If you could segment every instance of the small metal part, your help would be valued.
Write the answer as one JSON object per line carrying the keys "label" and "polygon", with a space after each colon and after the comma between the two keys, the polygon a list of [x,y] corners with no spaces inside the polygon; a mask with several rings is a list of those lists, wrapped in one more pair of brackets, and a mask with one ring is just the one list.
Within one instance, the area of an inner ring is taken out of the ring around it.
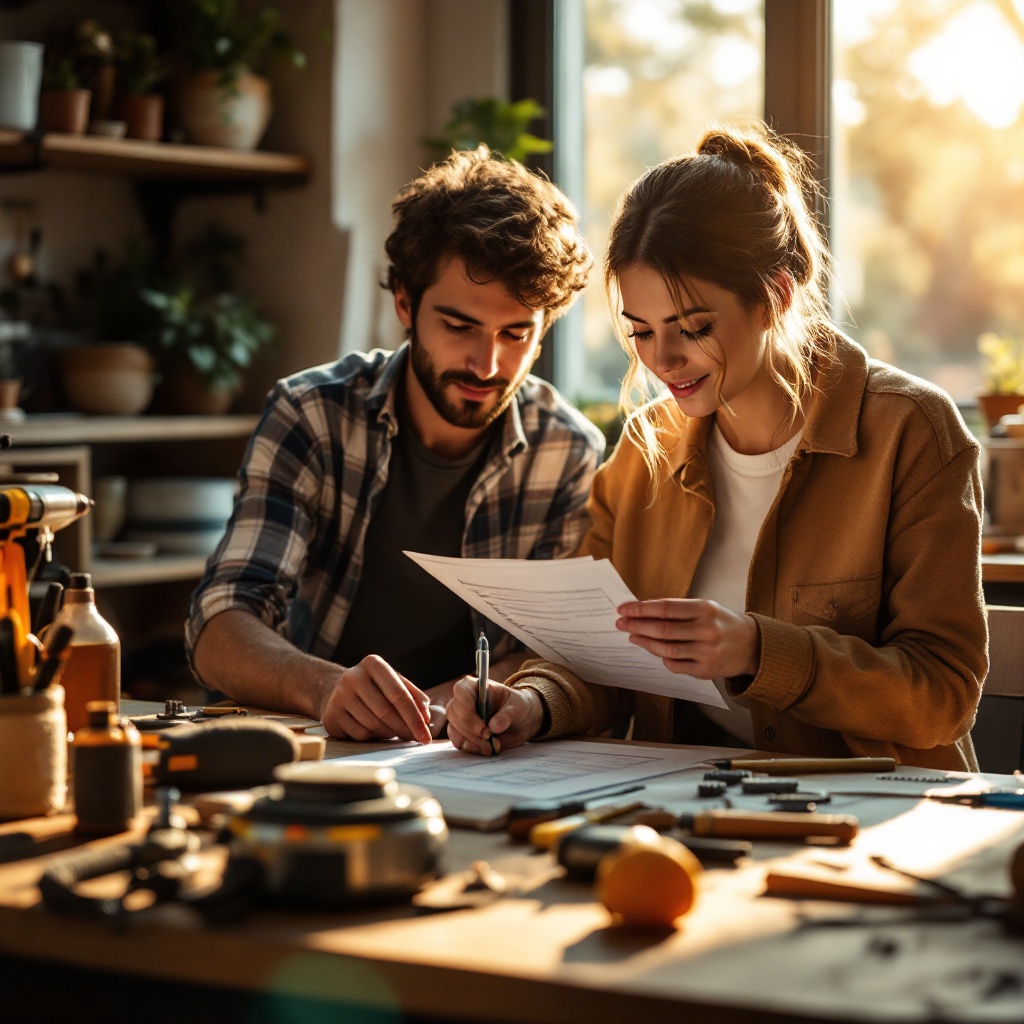
{"label": "small metal part", "polygon": [[765,778],[752,778],[743,780],[741,786],[743,794],[762,794],[793,793],[797,791],[800,782],[796,779],[769,777]]}
{"label": "small metal part", "polygon": [[191,717],[185,705],[181,700],[173,699],[165,700],[164,711],[156,714],[156,718],[161,720],[180,719],[185,719]]}
{"label": "small metal part", "polygon": [[877,776],[877,781],[907,782],[912,782],[926,784],[934,784],[958,782],[962,782],[963,778],[953,778],[946,776],[908,775],[886,774]]}
{"label": "small metal part", "polygon": [[775,811],[792,813],[812,813],[818,810],[818,802],[812,797],[808,798],[799,793],[794,794],[781,794],[777,796],[789,798],[784,800],[770,797],[769,802]]}
{"label": "small metal part", "polygon": [[744,769],[716,769],[705,772],[703,777],[705,781],[720,781],[724,782],[728,785],[733,785],[739,783],[743,780],[752,776],[752,771]]}
{"label": "small metal part", "polygon": [[715,798],[723,796],[726,792],[728,788],[728,783],[723,780],[712,780],[699,783],[698,788],[698,796],[702,798],[715,797]]}
{"label": "small metal part", "polygon": [[779,810],[788,811],[816,811],[817,805],[830,802],[831,794],[821,790],[810,790],[804,791],[798,790],[791,793],[777,793],[769,795],[769,802]]}

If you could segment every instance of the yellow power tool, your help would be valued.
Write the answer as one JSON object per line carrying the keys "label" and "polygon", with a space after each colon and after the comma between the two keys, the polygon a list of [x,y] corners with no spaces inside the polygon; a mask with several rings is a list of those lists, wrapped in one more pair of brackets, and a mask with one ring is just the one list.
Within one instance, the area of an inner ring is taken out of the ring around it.
{"label": "yellow power tool", "polygon": [[17,540],[35,529],[41,554],[48,562],[55,532],[70,525],[89,511],[93,503],[88,497],[61,485],[20,482],[0,483],[0,677],[0,691],[16,692],[31,684],[31,675],[38,659],[39,643],[30,633],[30,615],[25,550]]}

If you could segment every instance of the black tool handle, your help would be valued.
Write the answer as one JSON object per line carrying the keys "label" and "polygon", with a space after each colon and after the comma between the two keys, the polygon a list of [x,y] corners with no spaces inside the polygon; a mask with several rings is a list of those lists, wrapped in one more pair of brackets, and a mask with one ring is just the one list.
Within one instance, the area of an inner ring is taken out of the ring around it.
{"label": "black tool handle", "polygon": [[89,849],[63,857],[45,870],[38,884],[44,903],[50,910],[76,913],[81,915],[99,917],[110,917],[117,913],[119,901],[115,900],[84,897],[74,891],[74,886],[80,882],[116,872],[132,869],[137,863],[139,846],[124,845],[97,849]]}
{"label": "black tool handle", "polygon": [[21,684],[17,663],[16,638],[13,621],[6,615],[0,619],[0,692],[11,694],[16,694],[20,692]]}
{"label": "black tool handle", "polygon": [[33,629],[34,635],[39,636],[43,629],[52,623],[56,614],[63,592],[63,585],[59,582],[54,581],[49,584],[38,609]]}
{"label": "black tool handle", "polygon": [[73,637],[74,631],[70,626],[61,625],[53,634],[47,647],[46,658],[37,672],[33,682],[33,691],[40,691],[47,688],[54,679],[63,661],[61,656]]}

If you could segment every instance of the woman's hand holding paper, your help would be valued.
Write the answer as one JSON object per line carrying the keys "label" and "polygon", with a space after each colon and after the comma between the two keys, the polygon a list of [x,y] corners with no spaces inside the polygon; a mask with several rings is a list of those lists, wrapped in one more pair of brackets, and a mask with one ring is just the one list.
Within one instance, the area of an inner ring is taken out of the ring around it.
{"label": "woman's hand holding paper", "polygon": [[711,600],[697,599],[659,599],[626,603],[618,607],[617,628],[630,634],[630,641],[659,657],[670,671],[707,679],[757,674],[760,656],[760,629],[752,616],[735,612]]}

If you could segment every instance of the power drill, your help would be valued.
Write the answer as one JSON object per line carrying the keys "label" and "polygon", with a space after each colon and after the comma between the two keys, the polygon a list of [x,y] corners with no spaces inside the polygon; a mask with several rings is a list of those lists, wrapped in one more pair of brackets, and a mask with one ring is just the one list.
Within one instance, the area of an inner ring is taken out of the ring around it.
{"label": "power drill", "polygon": [[0,486],[0,642],[4,673],[2,684],[5,692],[15,692],[26,684],[33,665],[37,658],[38,643],[29,637],[30,615],[25,553],[18,539],[31,530],[37,530],[41,557],[48,561],[52,558],[52,544],[55,532],[71,524],[90,511],[93,503],[88,497],[58,484],[11,481]]}

